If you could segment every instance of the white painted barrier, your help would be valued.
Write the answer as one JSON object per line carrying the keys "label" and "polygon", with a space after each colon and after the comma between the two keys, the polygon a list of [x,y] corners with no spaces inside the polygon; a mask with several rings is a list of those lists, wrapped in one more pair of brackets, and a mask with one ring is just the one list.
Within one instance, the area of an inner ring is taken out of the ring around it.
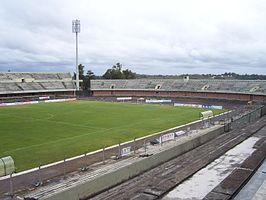
{"label": "white painted barrier", "polygon": [[39,99],[41,100],[50,99],[50,96],[40,96]]}
{"label": "white painted barrier", "polygon": [[55,102],[59,102],[72,101],[76,100],[76,98],[72,98],[68,99],[61,99],[47,100],[43,101],[46,103]]}
{"label": "white painted barrier", "polygon": [[58,99],[50,100],[38,101],[34,101],[20,102],[4,103],[0,103],[0,106],[12,106],[21,105],[36,104],[46,102],[44,103],[54,102],[58,102],[73,101],[77,99],[75,98],[70,98],[68,99]]}
{"label": "white painted barrier", "polygon": [[167,99],[163,100],[165,99],[160,100],[154,99],[146,99],[145,102],[148,103],[170,103],[173,101],[171,100],[165,100]]}
{"label": "white painted barrier", "polygon": [[196,108],[200,108],[215,109],[223,109],[223,106],[211,105],[194,104],[177,103],[174,103],[174,106],[184,107],[183,106]]}
{"label": "white painted barrier", "polygon": [[175,132],[175,136],[177,137],[178,136],[184,135],[186,132],[182,130]]}
{"label": "white painted barrier", "polygon": [[20,105],[35,104],[39,103],[39,101],[30,101],[26,102],[19,102],[5,103],[0,103],[0,106],[11,106]]}
{"label": "white painted barrier", "polygon": [[132,100],[132,97],[117,97],[117,101],[123,101],[128,100]]}

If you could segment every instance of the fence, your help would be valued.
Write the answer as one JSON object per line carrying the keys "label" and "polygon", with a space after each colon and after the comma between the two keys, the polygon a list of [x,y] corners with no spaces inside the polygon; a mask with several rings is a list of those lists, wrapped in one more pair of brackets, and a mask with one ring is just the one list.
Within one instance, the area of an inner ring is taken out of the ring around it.
{"label": "fence", "polygon": [[232,118],[232,120],[230,124],[231,125],[231,129],[238,129],[243,127],[250,123],[251,123],[257,120],[261,117],[265,115],[266,113],[265,114],[266,109],[265,108],[266,106],[259,106],[261,107],[257,107],[253,110],[249,111],[247,111],[239,115],[234,118]]}

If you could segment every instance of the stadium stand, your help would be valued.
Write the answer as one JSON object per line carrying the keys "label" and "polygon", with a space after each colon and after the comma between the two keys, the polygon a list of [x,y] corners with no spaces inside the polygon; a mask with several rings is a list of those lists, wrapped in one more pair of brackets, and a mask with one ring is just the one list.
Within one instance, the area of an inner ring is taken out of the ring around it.
{"label": "stadium stand", "polygon": [[112,89],[156,89],[156,86],[160,85],[161,87],[158,89],[173,91],[177,90],[186,91],[198,91],[200,90],[222,92],[220,91],[233,92],[241,92],[262,93],[266,94],[266,81],[262,81],[230,80],[190,80],[186,82],[182,80],[167,80],[137,79],[132,80],[92,80],[92,90],[103,89],[111,89],[112,84],[115,87]]}
{"label": "stadium stand", "polygon": [[0,72],[0,96],[3,100],[8,97],[21,96],[44,95],[48,94],[54,96],[63,95],[67,96],[68,95],[72,95],[76,89],[70,73],[28,73],[20,72],[22,73],[8,72]]}
{"label": "stadium stand", "polygon": [[[266,99],[266,80],[222,80],[208,79],[204,80],[192,79],[188,80],[178,79],[134,79],[132,80],[91,80],[91,89],[93,96],[123,96],[146,96],[148,91],[152,92],[156,91],[156,93],[149,93],[148,97],[149,96],[169,96],[169,91],[173,93],[170,96],[175,96],[173,92],[176,92],[176,97],[181,95],[177,93],[186,92],[185,96],[201,96],[209,97],[211,95],[215,99],[215,95],[210,94],[216,94],[216,98],[223,98],[220,94],[231,94],[231,95],[237,101],[240,94],[247,95],[239,100],[257,100],[256,97],[264,102]],[[130,91],[134,91],[135,92],[130,95]],[[238,96],[233,96],[233,94],[238,94]],[[231,98],[227,95],[226,99]],[[141,92],[138,95],[137,91]]]}

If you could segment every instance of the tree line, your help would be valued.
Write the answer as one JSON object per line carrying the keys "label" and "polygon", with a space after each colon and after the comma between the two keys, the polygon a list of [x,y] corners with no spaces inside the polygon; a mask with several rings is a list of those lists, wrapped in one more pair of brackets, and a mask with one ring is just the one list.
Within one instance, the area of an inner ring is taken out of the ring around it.
{"label": "tree line", "polygon": [[150,79],[183,79],[183,77],[188,76],[191,78],[189,79],[215,79],[234,80],[266,80],[266,75],[256,74],[239,74],[231,72],[225,72],[227,73],[219,74],[190,74],[172,75],[154,75],[138,74],[137,73],[136,78],[141,79],[145,78]]}

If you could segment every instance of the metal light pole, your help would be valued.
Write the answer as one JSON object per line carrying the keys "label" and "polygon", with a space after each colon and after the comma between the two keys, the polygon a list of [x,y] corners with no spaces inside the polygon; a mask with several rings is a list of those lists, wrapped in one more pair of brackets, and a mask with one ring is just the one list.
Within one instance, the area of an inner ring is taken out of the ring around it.
{"label": "metal light pole", "polygon": [[80,20],[72,20],[72,32],[76,34],[76,89],[79,90],[79,76],[78,61],[78,33],[80,33]]}

